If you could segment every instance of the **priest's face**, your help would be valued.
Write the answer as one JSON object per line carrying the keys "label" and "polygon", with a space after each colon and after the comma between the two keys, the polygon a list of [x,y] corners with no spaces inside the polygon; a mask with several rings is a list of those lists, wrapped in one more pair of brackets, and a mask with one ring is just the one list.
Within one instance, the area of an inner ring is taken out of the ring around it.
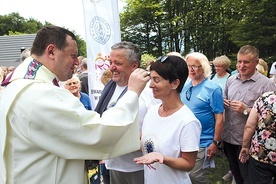
{"label": "priest's face", "polygon": [[61,81],[65,81],[72,78],[72,76],[75,72],[79,64],[78,56],[78,52],[77,45],[76,41],[74,40],[69,36],[68,35],[66,40],[67,42],[67,46],[62,50],[58,50],[56,54],[56,63],[55,72],[54,72]]}

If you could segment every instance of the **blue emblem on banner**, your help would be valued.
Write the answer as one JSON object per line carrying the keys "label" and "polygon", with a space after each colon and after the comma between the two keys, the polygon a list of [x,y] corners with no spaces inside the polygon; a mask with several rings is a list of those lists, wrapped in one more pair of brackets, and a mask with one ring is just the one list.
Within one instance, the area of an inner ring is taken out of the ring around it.
{"label": "blue emblem on banner", "polygon": [[111,35],[111,30],[110,26],[107,21],[106,22],[103,18],[96,16],[92,19],[92,20],[90,24],[90,33],[93,39],[97,42],[101,44],[104,44],[110,39]]}

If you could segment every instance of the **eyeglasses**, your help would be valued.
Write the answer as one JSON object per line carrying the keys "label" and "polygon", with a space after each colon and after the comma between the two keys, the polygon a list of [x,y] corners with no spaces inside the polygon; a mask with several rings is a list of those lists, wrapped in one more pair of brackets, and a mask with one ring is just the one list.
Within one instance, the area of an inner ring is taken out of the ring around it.
{"label": "eyeglasses", "polygon": [[203,66],[200,65],[198,66],[192,65],[188,65],[188,69],[191,69],[195,71],[199,69],[199,68]]}
{"label": "eyeglasses", "polygon": [[186,98],[189,102],[190,101],[192,93],[192,90],[193,86],[191,86],[186,92]]}
{"label": "eyeglasses", "polygon": [[65,84],[69,86],[78,84],[80,82],[72,82]]}

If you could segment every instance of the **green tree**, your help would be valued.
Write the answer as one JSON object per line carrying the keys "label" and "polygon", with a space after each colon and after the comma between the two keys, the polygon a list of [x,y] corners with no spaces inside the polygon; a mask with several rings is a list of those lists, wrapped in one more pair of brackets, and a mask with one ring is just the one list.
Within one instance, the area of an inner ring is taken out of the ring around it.
{"label": "green tree", "polygon": [[161,42],[162,41],[158,42],[158,26],[157,17],[153,16],[157,12],[160,7],[157,0],[127,0],[128,7],[127,5],[124,12],[120,14],[121,29],[122,35],[122,40],[127,41],[131,41],[136,44],[139,45],[143,53],[147,53],[151,52],[152,53],[158,54],[158,47],[156,43],[160,44],[161,48]]}
{"label": "green tree", "polygon": [[249,44],[253,45],[258,48],[260,52],[260,56],[264,58],[271,63],[276,59],[276,15],[276,2],[273,0],[247,0],[240,2],[242,5],[242,7],[238,13],[242,15],[237,19],[232,22],[232,25],[236,27],[229,31],[231,35],[231,40],[239,46],[239,47],[243,45]]}
{"label": "green tree", "polygon": [[25,23],[25,19],[22,17],[17,13],[10,13],[12,14],[1,16],[0,17],[0,35],[8,35],[10,30],[11,31],[15,32],[16,31],[21,33],[25,33],[24,31]]}
{"label": "green tree", "polygon": [[[2,36],[6,35],[23,34],[33,34],[37,33],[37,31],[45,26],[50,25],[54,25],[49,22],[46,21],[44,24],[32,18],[26,19],[18,14],[19,13],[11,13],[11,14],[0,16],[0,35]],[[71,32],[74,32],[76,36],[78,46],[79,54],[80,55],[82,55],[86,57],[86,42],[77,35],[74,30]]]}
{"label": "green tree", "polygon": [[86,46],[86,42],[82,39],[81,39],[79,35],[76,35],[76,39],[78,47],[78,55],[82,56],[87,57]]}
{"label": "green tree", "polygon": [[143,53],[148,53],[157,56],[161,55],[170,51],[177,51],[184,55],[192,51],[198,51],[204,53],[210,59],[223,54],[227,55],[234,60],[237,52],[242,45],[249,44],[256,46],[260,51],[260,56],[266,59],[275,60],[275,41],[276,37],[275,33],[276,25],[276,1],[272,0],[245,0],[241,1],[237,0],[165,0],[158,1],[142,0],[126,0],[127,4],[125,12],[121,13],[121,22],[122,38],[133,42],[139,45]]}
{"label": "green tree", "polygon": [[147,62],[151,61],[155,61],[156,59],[153,55],[149,54],[143,54],[141,58],[141,66],[139,67],[146,69],[147,67]]}

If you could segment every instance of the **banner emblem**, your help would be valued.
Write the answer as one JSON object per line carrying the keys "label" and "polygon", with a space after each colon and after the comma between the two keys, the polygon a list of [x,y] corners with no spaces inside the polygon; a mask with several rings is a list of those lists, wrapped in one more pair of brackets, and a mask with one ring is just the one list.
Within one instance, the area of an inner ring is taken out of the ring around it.
{"label": "banner emblem", "polygon": [[110,26],[107,21],[106,22],[103,18],[96,16],[92,19],[92,20],[90,24],[90,33],[93,39],[97,42],[103,45],[110,39],[111,35],[111,30]]}

